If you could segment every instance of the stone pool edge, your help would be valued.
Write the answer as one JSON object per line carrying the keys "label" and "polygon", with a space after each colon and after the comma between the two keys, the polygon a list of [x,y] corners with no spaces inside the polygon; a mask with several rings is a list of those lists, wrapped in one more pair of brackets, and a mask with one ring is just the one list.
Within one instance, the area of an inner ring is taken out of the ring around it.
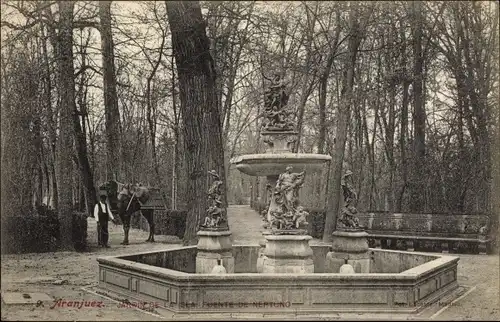
{"label": "stone pool edge", "polygon": [[[374,249],[369,250],[377,252],[391,252],[430,256],[434,259],[399,273],[379,273],[342,275],[329,273],[296,274],[275,274],[241,273],[221,275],[185,273],[180,271],[133,262],[121,258],[137,255],[158,253],[158,251],[144,252],[127,255],[101,257],[97,259],[99,266],[99,288],[138,300],[158,303],[162,307],[177,314],[187,313],[244,312],[329,312],[396,312],[416,313],[457,288],[457,267],[459,258],[452,256]],[[165,252],[177,251],[197,246],[167,249]],[[239,246],[256,246],[254,245],[234,245]]]}

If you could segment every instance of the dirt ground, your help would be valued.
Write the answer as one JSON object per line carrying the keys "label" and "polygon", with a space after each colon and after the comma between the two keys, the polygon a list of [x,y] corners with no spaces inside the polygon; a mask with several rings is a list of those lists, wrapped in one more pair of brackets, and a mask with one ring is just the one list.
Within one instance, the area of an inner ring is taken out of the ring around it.
{"label": "dirt ground", "polygon": [[[105,249],[97,248],[95,222],[89,218],[89,241],[92,247],[91,252],[86,253],[66,252],[16,255],[1,255],[1,292],[41,292],[46,293],[55,299],[62,299],[68,301],[102,301],[101,307],[52,307],[53,303],[45,303],[43,307],[34,305],[8,305],[2,302],[1,307],[1,321],[25,320],[23,321],[44,320],[58,321],[63,320],[127,320],[163,320],[165,319],[133,308],[118,307],[117,303],[82,290],[97,285],[98,268],[97,257],[108,255],[117,255],[145,251],[160,250],[180,245],[180,240],[175,236],[156,236],[157,242],[153,244],[144,242],[148,236],[147,232],[131,229],[130,239],[133,243],[128,246],[119,245],[123,236],[121,226],[110,225],[110,243],[113,248]],[[458,271],[459,284],[467,287],[470,292],[433,318],[439,320],[500,320],[499,284],[500,276],[499,255],[458,255],[460,259]],[[257,241],[262,237],[258,234],[260,222],[256,213],[251,213],[244,207],[235,207],[230,212],[229,222],[235,241]],[[252,231],[253,237],[249,235],[249,226],[254,227]]]}

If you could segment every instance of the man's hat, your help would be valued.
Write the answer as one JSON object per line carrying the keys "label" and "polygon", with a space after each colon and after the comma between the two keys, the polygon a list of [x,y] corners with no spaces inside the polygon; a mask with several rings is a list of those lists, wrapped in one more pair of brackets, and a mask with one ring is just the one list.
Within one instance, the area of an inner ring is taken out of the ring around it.
{"label": "man's hat", "polygon": [[99,188],[99,197],[107,197],[107,190],[101,188],[100,190]]}

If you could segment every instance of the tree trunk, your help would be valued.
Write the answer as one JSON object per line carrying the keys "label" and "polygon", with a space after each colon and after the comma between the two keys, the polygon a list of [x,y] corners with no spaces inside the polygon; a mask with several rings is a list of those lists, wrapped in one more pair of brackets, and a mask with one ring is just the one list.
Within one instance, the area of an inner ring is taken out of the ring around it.
{"label": "tree trunk", "polygon": [[[318,146],[318,153],[322,155],[325,151],[326,135],[327,130],[326,117],[326,101],[328,80],[335,57],[339,41],[340,32],[340,28],[337,28],[334,38],[332,46],[330,50],[325,69],[321,75],[319,82],[319,123]],[[340,19],[340,11],[337,11],[337,21],[341,20]]]}
{"label": "tree trunk", "polygon": [[172,174],[172,188],[171,205],[172,209],[178,209],[178,195],[179,177],[180,163],[179,148],[180,144],[179,121],[179,117],[177,107],[176,82],[174,63],[174,59],[172,57],[171,61],[172,83],[172,102],[174,117],[174,123],[173,127],[174,137],[174,150]]}
{"label": "tree trunk", "polygon": [[327,207],[325,225],[323,236],[323,241],[330,242],[332,238],[332,234],[336,227],[337,214],[340,208],[341,200],[341,187],[342,169],[350,115],[356,58],[362,35],[359,26],[357,8],[353,8],[350,14],[350,20],[351,34],[349,38],[349,56],[343,81],[343,87],[341,95],[341,101],[339,105],[339,111],[338,115],[336,139],[332,159],[329,182],[330,186],[328,190],[330,194]]}
{"label": "tree trunk", "polygon": [[402,44],[401,51],[402,63],[401,61],[403,82],[402,87],[402,103],[400,119],[401,124],[400,127],[400,136],[399,141],[401,157],[401,170],[402,182],[397,201],[396,210],[397,212],[401,212],[403,207],[404,197],[406,190],[408,179],[407,152],[408,114],[409,96],[408,92],[410,83],[408,78],[406,64],[407,66],[406,54],[407,56],[406,47],[406,41],[405,29],[403,25],[400,25],[400,37]]}
{"label": "tree trunk", "polygon": [[[493,122],[495,122],[496,134],[494,138],[494,145],[496,145],[496,149],[493,149],[491,157],[492,159],[492,195],[500,196],[500,132],[499,128],[500,124],[500,112]],[[500,204],[500,198],[496,197],[497,198],[492,198],[491,219],[489,237],[492,238],[491,251],[492,254],[498,254],[500,247],[500,231],[499,224]]]}
{"label": "tree trunk", "polygon": [[165,193],[166,189],[165,185],[161,178],[156,148],[156,125],[157,117],[155,112],[153,116],[153,109],[157,109],[152,105],[156,105],[157,103],[152,101],[151,86],[154,77],[162,60],[163,54],[166,35],[163,33],[162,41],[160,47],[160,51],[158,59],[154,65],[151,73],[147,79],[146,99],[147,113],[147,118],[149,127],[151,144],[151,149],[153,166],[157,183],[160,189],[160,193],[164,204],[165,210],[168,210],[168,201]]}
{"label": "tree trunk", "polygon": [[73,141],[74,137],[73,132],[73,122],[75,110],[75,92],[73,58],[73,13],[74,3],[67,1],[59,1],[59,10],[60,14],[58,43],[59,47],[59,86],[61,101],[61,106],[60,129],[58,142],[57,173],[57,185],[61,188],[58,192],[58,211],[60,226],[61,247],[66,250],[74,250],[72,239],[72,183]]}
{"label": "tree trunk", "polygon": [[[76,107],[73,99],[73,128],[75,140],[76,153],[79,167],[80,177],[83,184],[87,210],[89,214],[92,214],[94,206],[97,202],[95,186],[93,172],[90,166],[85,133],[82,128]],[[73,65],[70,66],[73,70]],[[74,82],[73,84],[73,90],[74,88]]]}
{"label": "tree trunk", "polygon": [[313,80],[310,80],[311,76],[307,73],[306,73],[299,104],[298,108],[297,127],[298,134],[296,143],[293,148],[292,152],[296,153],[299,152],[302,137],[303,127],[303,121],[305,109],[306,104],[308,99],[311,94],[314,87],[314,79],[315,75],[312,76]]}
{"label": "tree trunk", "polygon": [[111,1],[99,1],[100,30],[101,34],[101,43],[103,63],[104,97],[105,113],[106,135],[107,149],[106,172],[107,179],[121,180],[120,175],[120,161],[121,157],[120,136],[120,114],[118,106],[118,101],[116,89],[116,76],[114,60],[114,47],[111,26],[111,12],[110,14]]}
{"label": "tree trunk", "polygon": [[[44,58],[44,66],[45,90],[44,88],[45,96],[45,104],[48,123],[47,126],[48,130],[49,144],[47,158],[50,163],[50,175],[47,179],[51,187],[47,201],[47,205],[55,209],[58,209],[58,194],[55,165],[57,157],[56,144],[57,143],[56,128],[55,124],[57,119],[59,108],[55,112],[52,108],[52,86],[50,62],[50,58],[48,52],[47,38],[45,32],[45,28],[47,28],[47,34],[53,47],[55,57],[59,57],[58,51],[59,50],[54,27],[49,25],[45,26],[42,26],[41,31],[43,39],[42,50]],[[51,14],[50,8],[46,7],[45,12],[50,16]],[[60,97],[57,103],[58,108],[60,106]]]}
{"label": "tree trunk", "polygon": [[401,165],[402,181],[402,185],[400,189],[396,207],[396,212],[401,212],[403,208],[404,197],[406,190],[408,179],[407,154],[407,143],[408,121],[408,116],[409,94],[408,96],[409,83],[406,79],[403,82],[403,87],[402,108],[401,112],[400,141]]}
{"label": "tree trunk", "polygon": [[388,210],[392,212],[394,211],[394,174],[396,169],[396,165],[394,155],[394,145],[395,123],[395,114],[396,96],[396,92],[393,86],[389,91],[390,98],[389,99],[389,108],[388,115],[389,119],[386,125],[386,143],[387,155],[389,171],[389,181],[386,187],[386,194],[388,202]]}
{"label": "tree trunk", "polygon": [[413,34],[414,40],[413,44],[414,54],[414,66],[413,71],[414,77],[413,82],[414,104],[414,140],[413,145],[414,157],[412,185],[410,203],[410,211],[416,212],[420,212],[424,211],[426,207],[425,202],[425,180],[426,176],[425,165],[425,123],[426,117],[423,84],[424,70],[423,72],[424,63],[424,59],[422,47],[423,31],[423,27],[422,2],[416,1],[411,4],[413,16]]}
{"label": "tree trunk", "polygon": [[[180,110],[183,121],[187,174],[188,181],[187,188],[187,225],[183,244],[194,244],[197,240],[196,234],[201,220],[204,216],[207,207],[208,171],[213,169],[219,174],[221,178],[225,178],[221,120],[217,104],[215,74],[214,63],[209,51],[209,41],[207,36],[199,2],[166,1],[167,14],[172,34],[172,46],[178,71],[180,99],[181,104]],[[225,181],[222,188],[225,197],[226,192]]]}
{"label": "tree trunk", "polygon": [[318,154],[323,154],[325,149],[326,135],[326,96],[328,77],[329,71],[328,74],[323,74],[320,79],[319,84],[319,122],[318,145]]}

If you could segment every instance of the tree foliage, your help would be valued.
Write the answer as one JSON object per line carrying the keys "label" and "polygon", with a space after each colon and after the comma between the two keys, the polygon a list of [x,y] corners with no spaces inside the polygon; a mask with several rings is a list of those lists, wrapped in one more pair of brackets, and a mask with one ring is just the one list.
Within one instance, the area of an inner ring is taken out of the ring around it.
{"label": "tree foliage", "polygon": [[[81,203],[90,192],[85,186],[85,173],[91,172],[95,183],[108,179],[109,152],[122,180],[161,187],[167,208],[188,209],[193,181],[190,175],[217,165],[226,176],[228,203],[257,203],[265,191],[265,181],[245,176],[232,167],[229,160],[236,155],[261,152],[260,130],[264,91],[268,78],[275,72],[284,72],[290,85],[290,104],[295,110],[300,139],[297,152],[333,154],[334,163],[320,176],[331,180],[310,179],[301,198],[316,208],[327,207],[331,224],[338,210],[340,174],[348,168],[353,170],[359,210],[466,212],[493,212],[494,137],[498,134],[498,4],[494,2],[314,2],[310,1],[288,2],[221,1],[200,3],[201,19],[198,29],[206,33],[206,44],[198,49],[206,56],[207,47],[214,64],[195,66],[198,73],[207,72],[207,81],[213,82],[208,105],[217,107],[217,112],[200,114],[199,124],[193,127],[189,117],[199,117],[188,109],[187,77],[176,70],[183,66],[172,31],[186,22],[168,17],[166,3],[149,2],[100,4],[93,1],[75,1],[72,21],[74,98],[80,134],[76,122],[72,126],[71,181],[61,182],[54,176],[63,156],[56,149],[65,139],[64,114],[69,103],[59,72],[61,17],[57,3],[46,1],[3,1],[2,6],[2,172],[9,181],[7,190],[2,187],[2,198],[14,198],[25,207],[44,201],[54,207],[67,196],[60,186],[71,186],[71,204]],[[203,120],[217,114],[220,121],[222,155],[206,157],[205,151],[193,160],[187,159],[191,152],[205,149],[190,142],[196,129],[203,129]],[[109,120],[119,127],[109,137]],[[88,170],[82,170],[83,154],[88,158]],[[110,94],[109,87],[115,79],[116,94]],[[499,218],[493,216],[493,235]],[[114,68],[109,68],[110,54],[114,59]],[[191,30],[176,30],[187,37]],[[330,224],[325,237],[335,228]],[[114,47],[109,54],[110,39]],[[202,187],[197,198],[202,198]]]}

